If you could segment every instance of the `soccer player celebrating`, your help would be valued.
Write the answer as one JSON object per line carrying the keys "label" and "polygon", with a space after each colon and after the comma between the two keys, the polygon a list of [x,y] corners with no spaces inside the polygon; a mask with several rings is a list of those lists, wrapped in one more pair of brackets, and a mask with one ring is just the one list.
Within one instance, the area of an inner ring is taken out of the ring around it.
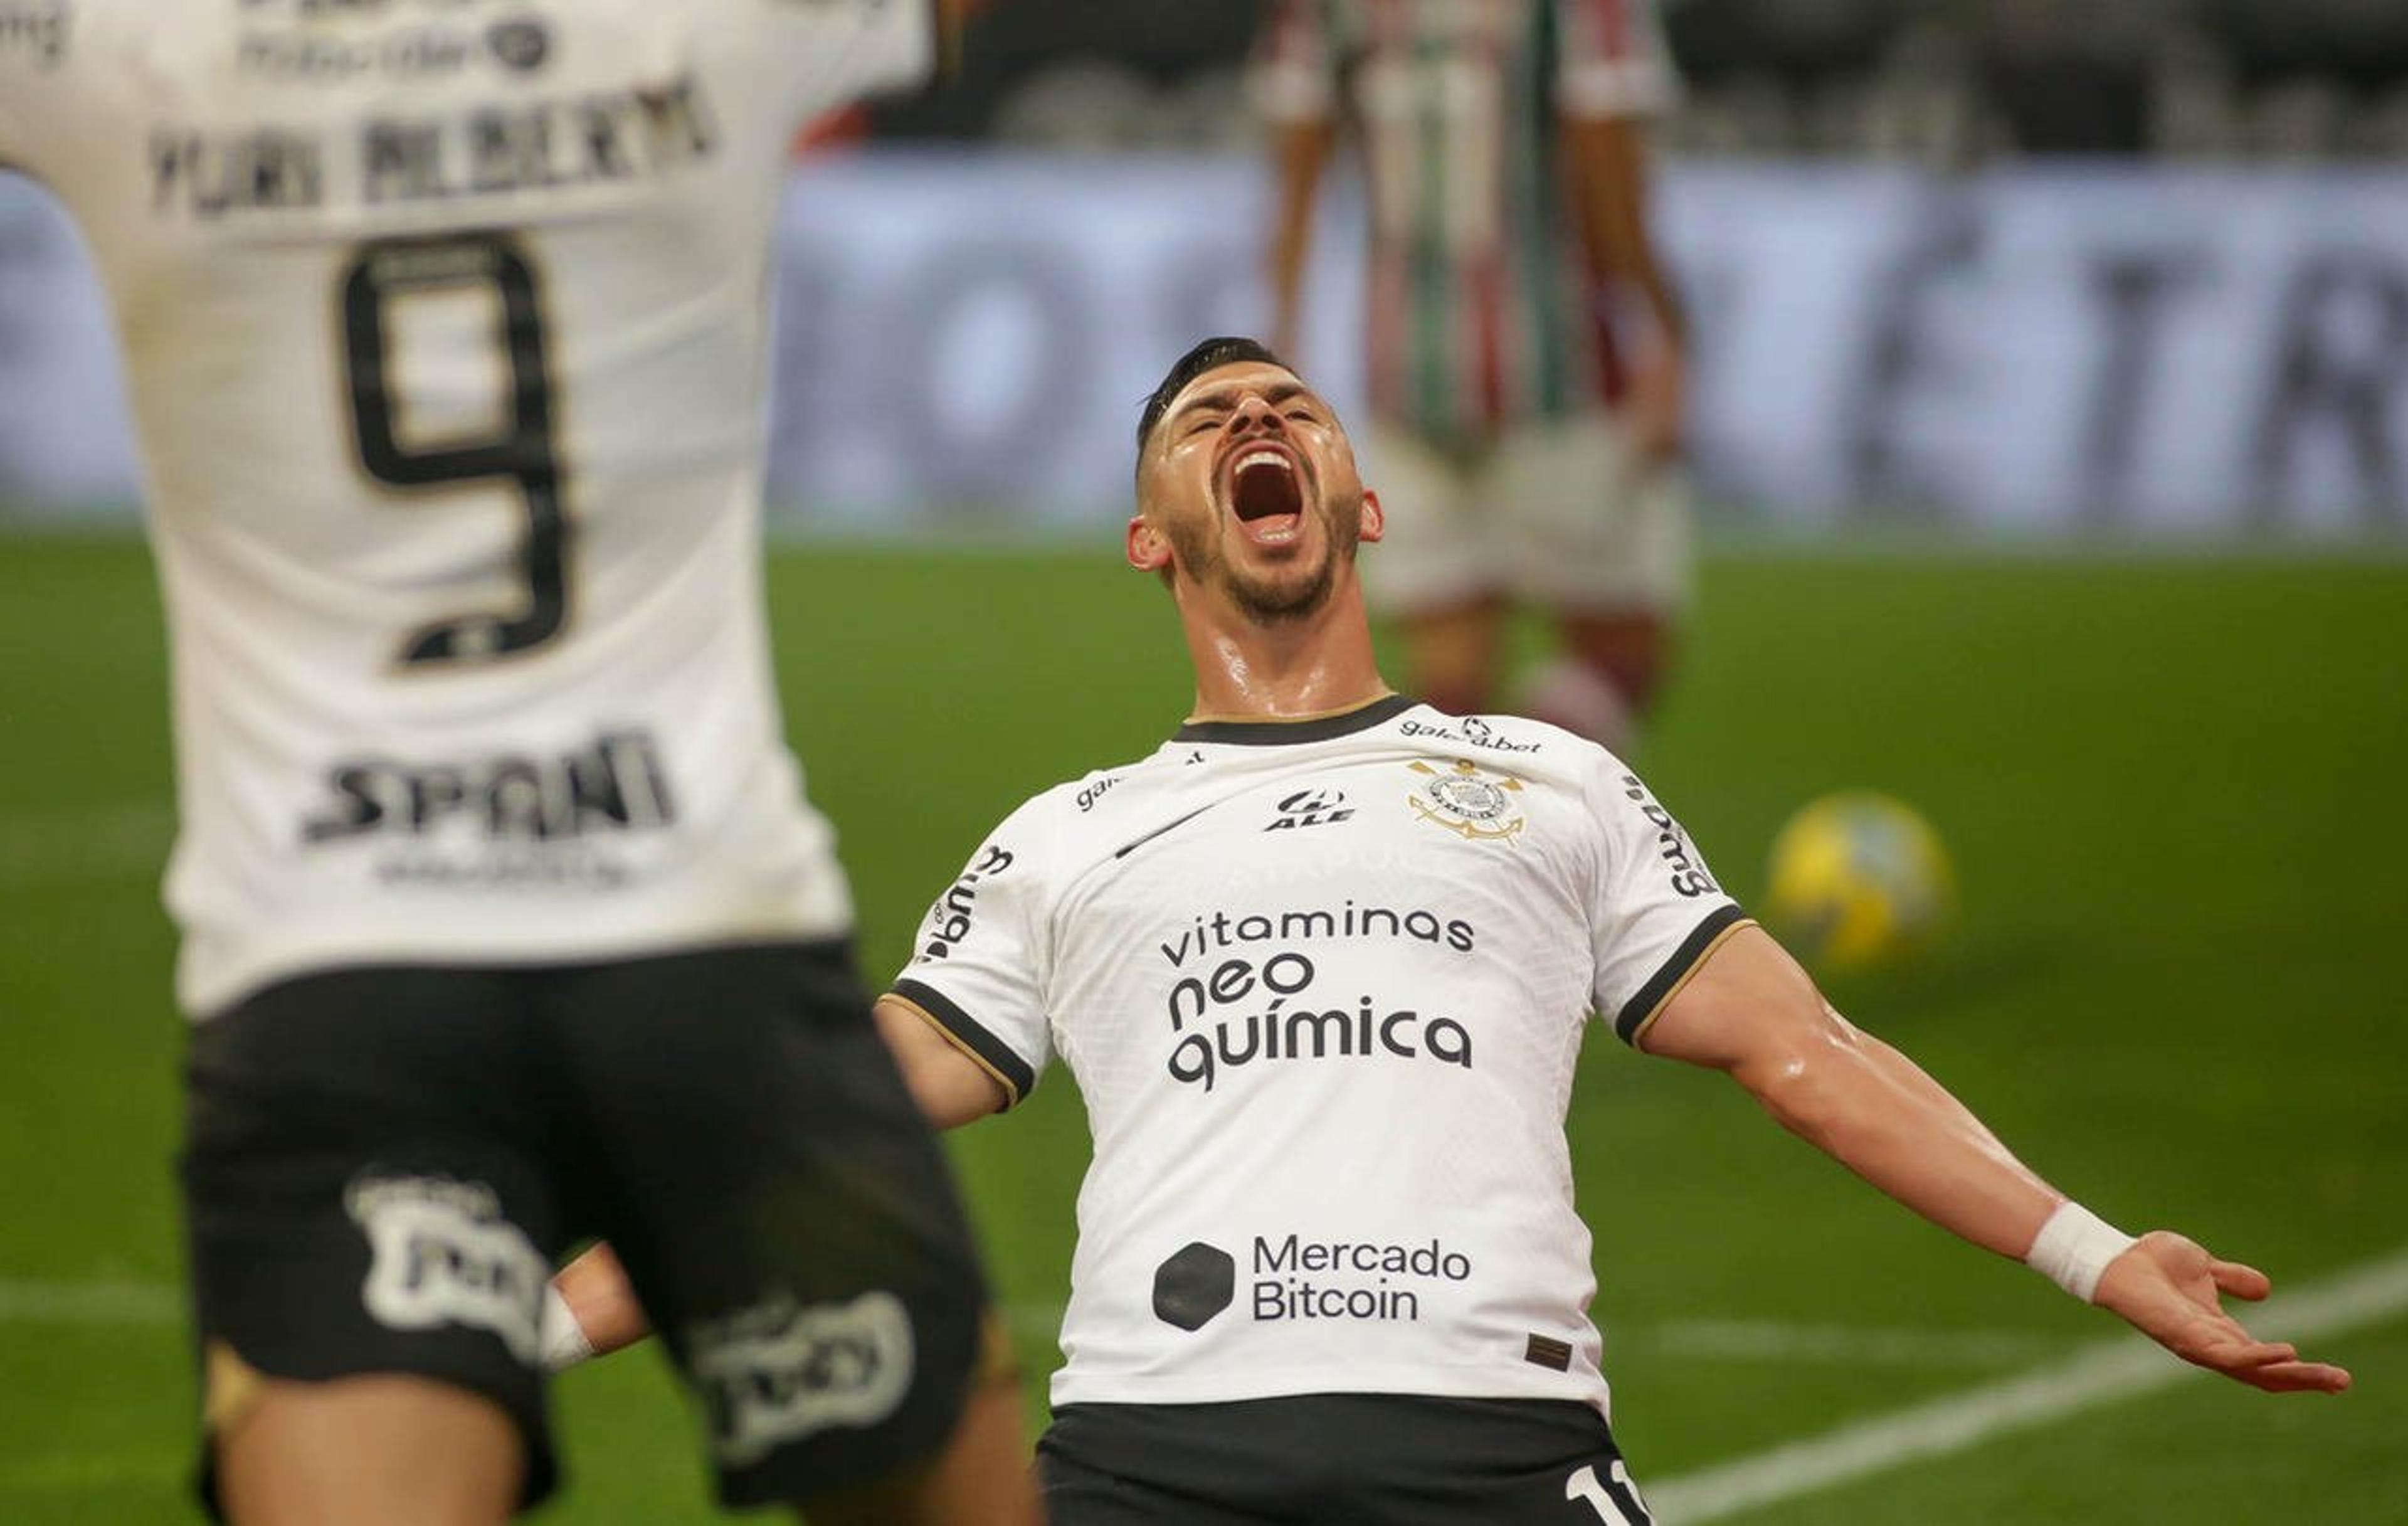
{"label": "soccer player celebrating", "polygon": [[1395,512],[1388,545],[1371,575],[1374,600],[1399,622],[1414,690],[1439,709],[1463,714],[1498,708],[1507,617],[1518,601],[1552,622],[1558,649],[1521,687],[1518,709],[1621,749],[1658,687],[1689,577],[1687,481],[1680,466],[1685,346],[1683,314],[1649,232],[1646,124],[1676,104],[1680,85],[1650,0],[1279,0],[1261,37],[1254,93],[1271,127],[1279,191],[1269,253],[1277,348],[1294,355],[1314,202],[1343,119],[1364,161],[1369,237],[1366,307],[1371,422],[1365,447]]}
{"label": "soccer player celebrating", "polygon": [[948,23],[921,0],[539,0],[499,13],[451,4],[71,0],[52,48],[0,51],[0,158],[47,180],[79,220],[116,306],[172,641],[182,828],[166,889],[183,933],[178,990],[194,1028],[183,1183],[205,1389],[209,1503],[240,1522],[492,1523],[551,1489],[540,1320],[551,1266],[575,1239],[609,1235],[705,1409],[725,1501],[801,1504],[821,1522],[1031,1520],[1015,1390],[982,1360],[984,1288],[941,1157],[877,1034],[851,971],[849,891],[785,746],[768,674],[757,551],[766,266],[789,142],[821,110],[928,72]]}
{"label": "soccer player celebrating", "polygon": [[[1152,756],[1054,787],[1010,814],[931,909],[913,959],[877,1011],[922,1107],[950,1126],[1018,1103],[1057,1054],[1076,1075],[1095,1134],[1041,1470],[1053,1520],[1071,1526],[1294,1521],[1559,1523],[1570,1500],[1631,1526],[1649,1519],[1608,1429],[1588,1233],[1575,1214],[1563,1122],[1587,1014],[1642,1052],[1725,1071],[1789,1127],[1919,1214],[2113,1310],[2185,1359],[2267,1389],[2340,1390],[2348,1375],[2252,1336],[2219,1308],[2219,1292],[2263,1297],[2267,1279],[2170,1232],[2123,1236],[2038,1179],[1941,1086],[1826,1005],[1805,973],[1723,893],[1693,842],[1641,780],[1598,745],[1532,720],[1453,717],[1390,692],[1375,666],[1354,562],[1385,523],[1329,407],[1259,344],[1215,338],[1179,361],[1144,410],[1126,559],[1168,587],[1197,676],[1194,716]],[[632,1339],[642,1323],[599,1258],[563,1274],[568,1301],[597,1346]]]}

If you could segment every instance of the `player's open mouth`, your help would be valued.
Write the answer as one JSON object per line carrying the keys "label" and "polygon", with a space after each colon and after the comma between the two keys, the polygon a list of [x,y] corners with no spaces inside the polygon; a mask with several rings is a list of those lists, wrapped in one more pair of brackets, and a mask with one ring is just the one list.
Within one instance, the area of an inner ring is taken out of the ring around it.
{"label": "player's open mouth", "polygon": [[1228,500],[1236,519],[1247,537],[1261,545],[1280,545],[1293,541],[1300,532],[1304,502],[1303,482],[1295,459],[1283,449],[1254,445],[1240,451],[1229,471]]}

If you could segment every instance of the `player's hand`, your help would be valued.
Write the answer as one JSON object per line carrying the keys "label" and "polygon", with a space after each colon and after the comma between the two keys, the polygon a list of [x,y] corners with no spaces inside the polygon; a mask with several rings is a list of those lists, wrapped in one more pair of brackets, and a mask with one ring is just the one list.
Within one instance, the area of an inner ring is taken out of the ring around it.
{"label": "player's hand", "polygon": [[1679,458],[1684,446],[1686,424],[1686,370],[1684,355],[1679,344],[1658,332],[1643,341],[1633,356],[1622,410],[1631,440],[1642,462],[1651,467],[1664,466]]}
{"label": "player's hand", "polygon": [[2296,1346],[2258,1340],[2221,1308],[2220,1293],[2254,1302],[2265,1298],[2272,1285],[2264,1274],[2249,1266],[2217,1260],[2198,1245],[2178,1233],[2152,1231],[2107,1266],[2095,1290],[2095,1302],[2123,1317],[2183,1360],[2268,1391],[2341,1392],[2350,1386],[2351,1375],[2342,1367],[2300,1360]]}

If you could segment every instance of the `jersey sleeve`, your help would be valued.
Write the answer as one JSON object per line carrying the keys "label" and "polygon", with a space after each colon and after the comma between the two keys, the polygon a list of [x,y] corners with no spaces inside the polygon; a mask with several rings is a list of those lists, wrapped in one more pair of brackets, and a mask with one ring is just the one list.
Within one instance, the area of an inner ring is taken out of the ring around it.
{"label": "jersey sleeve", "polygon": [[53,139],[69,140],[74,128],[66,119],[74,55],[73,12],[63,5],[0,7],[0,170],[16,170],[39,176],[56,173],[48,162]]}
{"label": "jersey sleeve", "polygon": [[1016,1106],[1031,1090],[1053,1055],[1044,997],[1051,958],[1045,873],[1051,833],[1042,796],[1012,813],[982,845],[924,916],[913,954],[889,993],[913,1007],[1006,1089],[1006,1107]]}
{"label": "jersey sleeve", "polygon": [[787,32],[784,47],[796,71],[797,96],[793,104],[805,117],[814,117],[875,95],[911,88],[927,80],[935,71],[939,50],[938,0],[762,0]]}
{"label": "jersey sleeve", "polygon": [[1328,121],[1336,115],[1338,93],[1335,53],[1326,14],[1326,0],[1277,0],[1257,39],[1248,76],[1248,94],[1261,118],[1277,125],[1300,125]]}
{"label": "jersey sleeve", "polygon": [[1750,920],[1719,885],[1690,836],[1634,773],[1602,753],[1587,791],[1601,836],[1591,922],[1595,962],[1594,1006],[1625,1043],[1633,1044],[1725,937]]}
{"label": "jersey sleeve", "polygon": [[1556,108],[1569,118],[1658,117],[1676,108],[1682,96],[1681,81],[1667,43],[1656,0],[1551,0],[1555,7],[1560,50],[1556,85]]}

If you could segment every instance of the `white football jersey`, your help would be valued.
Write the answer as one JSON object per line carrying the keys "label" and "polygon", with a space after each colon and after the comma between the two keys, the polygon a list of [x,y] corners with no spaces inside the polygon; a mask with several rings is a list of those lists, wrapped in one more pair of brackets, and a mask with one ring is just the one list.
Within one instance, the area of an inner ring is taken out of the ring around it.
{"label": "white football jersey", "polygon": [[1054,1402],[1204,1403],[1331,1390],[1582,1400],[1605,1409],[1588,1231],[1575,1212],[1564,1126],[1577,1054],[1592,1011],[1632,1040],[1741,917],[1684,831],[1623,765],[1598,746],[1540,722],[1455,717],[1394,697],[1348,714],[1304,723],[1192,723],[1148,759],[1054,788],[1011,813],[934,906],[896,988],[1020,1099],[1057,1053],[1076,1075],[1094,1131]]}
{"label": "white football jersey", "polygon": [[928,0],[44,0],[45,47],[0,47],[0,159],[49,182],[81,225],[112,301],[147,476],[148,505],[169,623],[182,827],[166,890],[185,937],[178,986],[187,1010],[204,1017],[265,982],[316,967],[369,962],[547,962],[848,929],[850,896],[783,739],[766,652],[758,542],[770,234],[795,133],[812,116],[929,71],[936,36]]}

